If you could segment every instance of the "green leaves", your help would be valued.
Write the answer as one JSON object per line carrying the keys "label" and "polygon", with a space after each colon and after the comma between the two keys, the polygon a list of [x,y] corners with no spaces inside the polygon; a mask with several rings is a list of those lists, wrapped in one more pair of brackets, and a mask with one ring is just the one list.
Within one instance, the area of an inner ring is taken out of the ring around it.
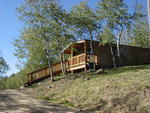
{"label": "green leaves", "polygon": [[87,2],[80,2],[80,4],[73,7],[73,9],[72,9],[70,14],[71,18],[71,22],[70,20],[71,25],[73,25],[76,32],[76,34],[78,34],[80,38],[80,40],[83,39],[84,36],[83,35],[87,36],[87,35],[90,29],[91,33],[92,32],[97,28],[96,19],[96,15],[92,9],[87,5]]}
{"label": "green leaves", "polygon": [[[16,48],[15,56],[16,55],[18,59],[22,61],[20,64],[24,64],[21,66],[28,71],[26,72],[30,72],[38,69],[43,66],[48,65],[48,61],[51,61],[51,63],[56,62],[59,58],[59,54],[62,49],[63,49],[62,44],[65,46],[71,40],[72,36],[68,31],[68,26],[65,22],[67,17],[66,16],[67,14],[65,10],[63,10],[56,0],[48,0],[44,1],[40,0],[39,1],[27,2],[27,1],[21,6],[17,9],[19,18],[24,22],[25,22],[25,28],[21,33],[21,37],[20,37],[14,41],[14,45]],[[49,58],[46,57],[49,56]],[[49,51],[48,53],[46,52]]]}
{"label": "green leaves", "polygon": [[107,26],[105,28],[104,26],[103,32],[102,32],[98,35],[98,39],[99,39],[101,44],[112,43],[114,42],[115,37],[112,30]]}
{"label": "green leaves", "polygon": [[34,29],[36,28],[32,29],[31,28],[29,29],[24,29],[24,31],[22,33],[20,38],[15,40],[14,41],[14,45],[16,48],[15,55],[20,61],[20,63],[21,67],[26,68],[28,68],[28,72],[34,71],[34,70],[46,65],[47,63],[47,62],[44,49],[42,48],[44,48],[44,44],[42,40],[39,36],[40,36],[40,29]]}
{"label": "green leaves", "polygon": [[1,55],[0,58],[0,76],[2,76],[2,74],[6,73],[8,71],[9,67],[5,60]]}
{"label": "green leaves", "polygon": [[143,47],[149,48],[150,44],[150,33],[146,18],[146,16],[144,15],[146,15],[143,9],[143,5],[141,4],[137,4],[137,7],[135,13],[134,23],[129,32],[130,36],[129,34],[130,41],[130,45],[134,46]]}
{"label": "green leaves", "polygon": [[[103,0],[99,1],[96,9],[88,7],[88,1],[81,1],[78,5],[74,6],[70,12],[68,12],[61,7],[57,0],[41,0],[29,2],[26,0],[24,4],[18,8],[17,7],[18,16],[25,24],[25,28],[22,30],[21,35],[17,40],[16,38],[14,45],[16,48],[15,56],[16,55],[18,59],[22,61],[23,67],[28,68],[27,70],[33,71],[43,66],[47,65],[48,60],[46,56],[46,51],[49,51],[50,59],[53,63],[60,59],[59,54],[63,48],[67,45],[72,41],[80,39],[92,39],[90,40],[96,39],[100,40],[102,44],[115,42],[118,35],[122,38],[122,32],[128,29],[133,28],[131,26],[136,16],[129,14],[127,6],[123,0]],[[132,42],[136,42],[134,40],[146,40],[141,43],[147,43],[147,39],[143,37],[147,37],[147,32],[143,31],[144,27],[142,27],[143,29],[139,30],[140,26],[134,28],[134,36],[142,38],[133,38]]]}
{"label": "green leaves", "polygon": [[103,0],[98,3],[97,12],[99,14],[99,18],[103,21],[103,24],[106,24],[111,28],[115,30],[120,30],[122,26],[125,27],[132,21],[132,14],[131,16],[128,12],[128,8],[126,4],[125,4],[123,0]]}
{"label": "green leaves", "polygon": [[143,21],[143,18],[142,20],[138,20],[134,25],[134,27],[132,31],[133,35],[129,38],[131,38],[131,42],[129,43],[133,46],[136,46],[149,48],[150,44],[150,40],[149,36],[150,38],[150,33],[149,28],[146,22]]}

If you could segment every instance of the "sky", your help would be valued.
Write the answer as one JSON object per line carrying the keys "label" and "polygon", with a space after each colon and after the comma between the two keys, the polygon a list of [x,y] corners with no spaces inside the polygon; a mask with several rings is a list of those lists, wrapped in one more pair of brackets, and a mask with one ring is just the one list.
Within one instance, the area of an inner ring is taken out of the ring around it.
{"label": "sky", "polygon": [[[12,43],[14,39],[19,37],[20,36],[20,32],[23,28],[24,24],[17,18],[16,7],[19,7],[22,3],[23,5],[23,0],[0,0],[0,52],[8,64],[10,68],[10,69],[6,75],[9,76],[14,73],[18,72],[19,71],[15,65],[18,63],[17,58],[12,54],[15,52],[15,48]],[[61,4],[65,9],[69,11],[72,7],[82,1],[84,0],[60,0]],[[136,0],[125,0],[125,2],[129,5],[130,11],[131,12],[133,12]],[[97,0],[89,0],[89,5],[90,7],[94,7],[96,5],[96,1],[99,1]],[[146,8],[146,0],[138,0],[138,2],[142,2]]]}

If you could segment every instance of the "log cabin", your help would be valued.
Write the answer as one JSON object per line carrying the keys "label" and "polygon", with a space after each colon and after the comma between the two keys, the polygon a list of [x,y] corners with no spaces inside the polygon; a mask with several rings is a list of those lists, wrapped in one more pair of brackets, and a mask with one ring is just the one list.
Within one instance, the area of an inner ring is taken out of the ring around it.
{"label": "log cabin", "polygon": [[[94,68],[94,64],[96,69],[101,68],[112,68],[113,66],[113,62],[111,50],[109,44],[101,45],[100,44],[98,41],[92,41],[92,43],[91,44],[90,40],[82,40],[72,43],[65,48],[61,53],[62,53],[69,57],[65,60],[65,64],[66,70],[68,73],[73,73],[82,71],[86,71]],[[117,48],[116,44],[111,44],[112,46],[113,55],[115,59],[115,62],[117,67],[122,66],[139,65],[146,64],[150,64],[150,49],[148,48],[135,47],[131,46],[124,45],[120,45],[120,48],[121,64],[117,54]],[[50,77],[49,68],[47,67],[43,67],[45,68],[40,69],[28,74],[27,76],[28,80],[27,84],[30,85],[34,83],[38,82],[49,77]],[[61,67],[61,63],[57,63],[52,65],[52,68],[54,75],[57,75],[61,73],[62,71]],[[91,54],[91,45],[93,49],[93,54]]]}

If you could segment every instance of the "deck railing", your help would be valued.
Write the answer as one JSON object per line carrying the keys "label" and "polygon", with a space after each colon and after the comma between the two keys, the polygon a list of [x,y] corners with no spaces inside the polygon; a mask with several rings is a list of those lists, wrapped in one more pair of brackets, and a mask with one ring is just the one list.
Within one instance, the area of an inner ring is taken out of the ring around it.
{"label": "deck railing", "polygon": [[[66,70],[69,71],[79,69],[85,68],[86,67],[86,63],[89,62],[90,62],[89,55],[87,55],[84,53],[79,55],[78,55],[71,58],[65,61],[66,66]],[[45,68],[40,69],[29,74],[28,75],[28,84],[33,84],[33,83],[41,80],[42,79],[50,77],[49,67],[45,67]],[[62,70],[61,68],[61,64],[60,62],[55,64],[54,65],[53,63],[52,68],[54,75],[60,74]],[[94,58],[96,58],[95,56]]]}
{"label": "deck railing", "polygon": [[69,64],[69,66],[72,67],[82,64],[84,64],[86,59],[85,58],[85,54],[84,53],[73,57],[69,59],[68,58]]}
{"label": "deck railing", "polygon": [[94,59],[94,61],[97,65],[97,57],[95,54],[92,60],[90,55],[85,55],[87,54],[83,53],[81,54],[80,54],[69,59],[68,60],[68,67],[67,65],[68,69],[72,70],[73,69],[77,69],[81,67],[82,68],[84,68],[88,62],[92,62]]}

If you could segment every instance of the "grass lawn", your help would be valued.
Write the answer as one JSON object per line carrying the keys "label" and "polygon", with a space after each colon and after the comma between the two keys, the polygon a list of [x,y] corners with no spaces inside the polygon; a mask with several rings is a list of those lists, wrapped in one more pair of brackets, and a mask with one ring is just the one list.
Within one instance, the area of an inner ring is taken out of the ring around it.
{"label": "grass lawn", "polygon": [[98,75],[93,73],[85,74],[84,79],[80,76],[84,73],[79,73],[74,75],[70,75],[66,77],[57,77],[55,82],[51,83],[50,80],[46,80],[35,86],[33,86],[23,92],[33,95],[38,98],[42,98],[54,103],[57,103],[62,104],[66,106],[73,107],[81,109],[86,112],[90,112],[115,113],[148,113],[150,106],[150,66],[148,65],[142,65],[140,66],[130,66],[122,67],[117,69],[105,70],[105,73],[103,74]]}

